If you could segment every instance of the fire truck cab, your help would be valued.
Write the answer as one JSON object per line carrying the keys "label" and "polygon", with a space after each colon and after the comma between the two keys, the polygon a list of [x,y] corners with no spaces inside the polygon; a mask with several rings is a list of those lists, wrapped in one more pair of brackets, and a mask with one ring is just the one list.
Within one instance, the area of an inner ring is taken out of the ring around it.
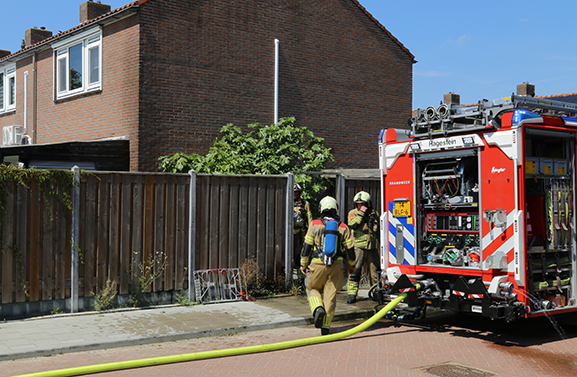
{"label": "fire truck cab", "polygon": [[[389,129],[382,131],[379,142],[380,166],[382,173],[381,260],[384,275],[383,296],[409,291],[408,304],[415,307],[431,306],[461,312],[476,313],[490,318],[508,320],[577,310],[576,283],[574,273],[576,267],[575,206],[575,182],[577,119],[577,104],[513,95],[508,98],[493,101],[481,100],[475,106],[443,105],[416,111],[409,130]],[[413,290],[414,282],[426,282],[424,290]]]}

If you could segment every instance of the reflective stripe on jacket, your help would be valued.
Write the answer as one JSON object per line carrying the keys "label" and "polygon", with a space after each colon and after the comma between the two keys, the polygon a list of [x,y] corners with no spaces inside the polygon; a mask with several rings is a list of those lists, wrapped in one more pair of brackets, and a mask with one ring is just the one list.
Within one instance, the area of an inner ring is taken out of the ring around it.
{"label": "reflective stripe on jacket", "polygon": [[[354,207],[349,213],[348,218],[348,225],[352,230],[354,238],[354,246],[367,249],[372,249],[377,248],[378,218],[379,217],[377,212],[372,209],[367,210],[370,213],[365,213]],[[372,222],[368,219],[373,218]]]}

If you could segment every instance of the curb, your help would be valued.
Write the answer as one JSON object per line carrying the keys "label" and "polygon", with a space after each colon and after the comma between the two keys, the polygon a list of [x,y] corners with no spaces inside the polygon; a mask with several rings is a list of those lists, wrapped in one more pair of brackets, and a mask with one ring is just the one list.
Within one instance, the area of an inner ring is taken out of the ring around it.
{"label": "curb", "polygon": [[[91,351],[135,346],[167,342],[218,336],[234,333],[243,333],[296,326],[303,326],[312,325],[314,321],[312,316],[306,318],[302,317],[297,317],[284,321],[216,329],[190,332],[186,333],[137,338],[82,345],[64,346],[41,350],[21,352],[16,352],[8,354],[0,355],[0,361],[6,361],[19,359],[39,357],[86,351]],[[376,309],[361,309],[350,312],[336,314],[332,323],[343,321],[369,318],[376,313]]]}

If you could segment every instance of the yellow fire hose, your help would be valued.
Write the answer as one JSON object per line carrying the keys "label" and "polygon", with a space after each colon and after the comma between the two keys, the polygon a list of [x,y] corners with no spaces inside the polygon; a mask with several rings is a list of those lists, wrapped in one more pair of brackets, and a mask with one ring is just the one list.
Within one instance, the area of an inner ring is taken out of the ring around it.
{"label": "yellow fire hose", "polygon": [[165,356],[109,363],[62,369],[21,375],[13,377],[35,376],[36,377],[49,377],[76,376],[127,369],[160,365],[182,362],[248,354],[280,350],[316,344],[325,343],[346,338],[360,332],[365,330],[374,324],[406,298],[407,293],[402,293],[369,319],[353,328],[342,332],[328,335],[269,344],[200,352],[177,355]]}

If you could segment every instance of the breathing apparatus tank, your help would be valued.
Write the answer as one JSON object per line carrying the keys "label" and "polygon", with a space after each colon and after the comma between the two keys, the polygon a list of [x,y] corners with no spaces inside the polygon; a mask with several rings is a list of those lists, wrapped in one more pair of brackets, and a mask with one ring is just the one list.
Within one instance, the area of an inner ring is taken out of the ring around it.
{"label": "breathing apparatus tank", "polygon": [[323,249],[325,266],[331,266],[333,258],[336,254],[337,250],[338,236],[339,235],[338,228],[338,222],[333,219],[329,219],[325,224]]}

